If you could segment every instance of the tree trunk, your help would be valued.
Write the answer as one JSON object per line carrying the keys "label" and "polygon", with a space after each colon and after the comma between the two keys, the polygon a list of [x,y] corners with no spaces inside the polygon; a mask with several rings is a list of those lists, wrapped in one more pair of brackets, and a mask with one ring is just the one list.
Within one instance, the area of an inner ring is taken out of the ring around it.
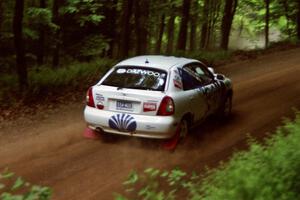
{"label": "tree trunk", "polygon": [[190,42],[189,49],[190,51],[194,51],[195,50],[196,30],[197,28],[196,19],[191,19],[190,26]]}
{"label": "tree trunk", "polygon": [[[281,0],[280,2],[282,5],[284,9],[285,15],[287,21],[286,25],[287,33],[289,38],[293,36],[292,35],[290,27],[290,22],[291,18],[289,8],[289,4],[288,0]],[[265,3],[267,3],[266,0],[265,1]]]}
{"label": "tree trunk", "polygon": [[220,47],[224,50],[227,50],[228,48],[229,38],[232,24],[234,16],[238,2],[238,0],[226,0],[225,6],[224,9],[224,14],[222,19],[221,30],[221,43]]}
{"label": "tree trunk", "polygon": [[23,18],[24,4],[24,0],[16,0],[15,3],[15,9],[13,21],[14,42],[15,46],[16,56],[16,64],[19,82],[19,87],[21,93],[28,85],[27,72],[25,56],[25,50],[23,38],[23,24],[22,26]]}
{"label": "tree trunk", "polygon": [[174,25],[175,17],[174,13],[172,13],[168,21],[167,34],[167,40],[168,40],[167,44],[167,48],[166,52],[167,54],[171,54],[173,52],[174,38]]}
{"label": "tree trunk", "polygon": [[129,53],[130,41],[130,35],[131,31],[130,26],[130,19],[131,17],[133,4],[133,0],[123,0],[122,11],[123,11],[121,17],[121,28],[119,45],[118,56],[120,58],[128,57]]}
{"label": "tree trunk", "polygon": [[203,13],[203,23],[201,29],[201,33],[200,48],[202,49],[206,49],[207,40],[208,36],[207,32],[208,30],[208,22],[209,6],[209,0],[205,0],[204,2]]}
{"label": "tree trunk", "polygon": [[160,54],[161,50],[161,47],[163,35],[165,26],[165,14],[162,14],[161,19],[159,30],[158,41],[157,39],[155,51],[157,54]]}
{"label": "tree trunk", "polygon": [[0,0],[0,36],[1,38],[1,34],[3,19],[4,15],[3,11],[4,13],[3,0]]}
{"label": "tree trunk", "polygon": [[148,35],[148,27],[149,7],[149,1],[147,0],[138,0],[136,1],[135,2],[135,17],[136,43],[136,54],[138,55],[145,54],[147,53]]}
{"label": "tree trunk", "polygon": [[[45,26],[41,25],[39,27],[39,36],[37,52],[37,61],[38,65],[43,65],[44,63],[44,54],[45,38],[45,34],[44,27]],[[46,8],[46,1],[44,0],[40,0],[40,8]]]}
{"label": "tree trunk", "polygon": [[265,0],[266,15],[265,16],[265,48],[267,48],[269,44],[269,8],[270,0]]}
{"label": "tree trunk", "polygon": [[300,1],[298,0],[298,4],[297,19],[297,37],[300,42]]}
{"label": "tree trunk", "polygon": [[189,42],[190,42],[189,49],[190,51],[194,51],[195,49],[196,34],[197,30],[198,11],[198,1],[194,0],[193,2],[192,0],[193,9],[191,11],[190,27],[190,31]]}
{"label": "tree trunk", "polygon": [[244,28],[244,21],[242,17],[241,22],[241,23],[239,27],[239,37],[242,37],[242,35]]}
{"label": "tree trunk", "polygon": [[217,20],[219,19],[219,15],[221,6],[221,2],[218,0],[213,0],[212,3],[211,10],[212,10],[211,14],[210,27],[210,37],[208,45],[209,46],[213,45],[213,47],[215,47],[216,41],[216,34],[215,27],[216,29]]}
{"label": "tree trunk", "polygon": [[177,49],[180,50],[185,51],[186,47],[188,25],[189,19],[189,15],[191,0],[184,0],[183,2],[182,11],[182,15],[179,32],[177,45]]}
{"label": "tree trunk", "polygon": [[61,26],[59,18],[59,14],[60,2],[62,0],[54,0],[53,3],[52,11],[53,15],[53,23],[60,27],[59,28],[58,31],[57,29],[54,35],[54,46],[53,53],[52,64],[53,68],[57,68],[59,65],[59,61],[60,43],[61,42],[60,40]]}
{"label": "tree trunk", "polygon": [[118,0],[112,0],[108,2],[107,1],[108,6],[105,10],[105,17],[103,21],[104,21],[106,27],[106,36],[109,40],[109,50],[107,51],[107,55],[112,58],[115,56],[114,53],[115,48],[116,44],[116,22],[118,15],[117,8]]}

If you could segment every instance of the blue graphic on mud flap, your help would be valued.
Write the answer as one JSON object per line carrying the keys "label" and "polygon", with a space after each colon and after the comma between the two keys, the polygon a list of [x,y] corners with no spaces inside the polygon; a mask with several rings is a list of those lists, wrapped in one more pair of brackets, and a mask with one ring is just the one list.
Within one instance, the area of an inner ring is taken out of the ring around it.
{"label": "blue graphic on mud flap", "polygon": [[109,124],[110,128],[115,129],[119,131],[123,131],[132,132],[136,130],[137,126],[137,124],[135,120],[131,115],[125,114],[119,114],[112,116],[109,120]]}

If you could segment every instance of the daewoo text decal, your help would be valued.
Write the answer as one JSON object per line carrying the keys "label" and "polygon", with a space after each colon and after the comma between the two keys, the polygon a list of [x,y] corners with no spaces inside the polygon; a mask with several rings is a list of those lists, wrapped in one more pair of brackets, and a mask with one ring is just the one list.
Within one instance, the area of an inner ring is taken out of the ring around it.
{"label": "daewoo text decal", "polygon": [[132,74],[136,74],[147,75],[157,77],[164,77],[166,76],[165,73],[162,73],[154,71],[142,69],[127,69],[121,68],[116,71],[116,72],[120,74],[125,73]]}

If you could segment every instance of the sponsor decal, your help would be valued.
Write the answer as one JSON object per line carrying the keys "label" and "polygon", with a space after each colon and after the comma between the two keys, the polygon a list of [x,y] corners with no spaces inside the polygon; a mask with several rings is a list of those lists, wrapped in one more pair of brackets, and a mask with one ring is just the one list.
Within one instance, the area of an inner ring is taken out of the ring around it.
{"label": "sponsor decal", "polygon": [[121,68],[117,70],[116,73],[121,74],[125,73],[132,74],[138,74],[152,76],[156,77],[160,77],[164,78],[166,75],[165,73],[161,73],[156,71],[154,71],[143,69],[127,69]]}
{"label": "sponsor decal", "polygon": [[120,74],[122,74],[126,72],[126,69],[121,68],[116,71],[116,72]]}
{"label": "sponsor decal", "polygon": [[173,80],[174,86],[180,89],[184,88],[183,87],[183,86],[180,73],[179,70],[178,68],[178,70],[174,70],[174,76]]}
{"label": "sponsor decal", "polygon": [[183,87],[182,82],[178,80],[174,79],[173,80],[174,86],[177,88],[182,89]]}
{"label": "sponsor decal", "polygon": [[103,95],[101,94],[96,93],[96,105],[98,109],[103,109],[104,107],[104,103],[105,99]]}
{"label": "sponsor decal", "polygon": [[156,109],[156,105],[158,105],[156,103],[148,102],[144,102],[143,107],[144,112],[153,111],[157,110]]}
{"label": "sponsor decal", "polygon": [[182,69],[181,68],[177,68],[179,75],[180,76],[182,76]]}
{"label": "sponsor decal", "polygon": [[156,129],[156,127],[155,126],[147,125],[144,127],[148,130]]}
{"label": "sponsor decal", "polygon": [[165,80],[163,78],[159,78],[159,83],[158,81],[159,86],[162,86],[164,84]]}
{"label": "sponsor decal", "polygon": [[205,94],[206,92],[205,88],[204,87],[200,87],[196,89],[198,89],[198,92]]}
{"label": "sponsor decal", "polygon": [[159,72],[149,71],[151,70],[136,69],[127,69],[126,73],[135,74],[139,74],[152,76],[159,77],[160,75],[160,73]]}
{"label": "sponsor decal", "polygon": [[96,100],[99,101],[103,102],[105,99],[103,95],[101,94],[97,94],[96,92]]}
{"label": "sponsor decal", "polygon": [[123,114],[117,114],[112,116],[109,120],[109,127],[116,130],[126,132],[134,132],[136,130],[137,126],[137,124],[135,120],[131,115],[122,113]]}

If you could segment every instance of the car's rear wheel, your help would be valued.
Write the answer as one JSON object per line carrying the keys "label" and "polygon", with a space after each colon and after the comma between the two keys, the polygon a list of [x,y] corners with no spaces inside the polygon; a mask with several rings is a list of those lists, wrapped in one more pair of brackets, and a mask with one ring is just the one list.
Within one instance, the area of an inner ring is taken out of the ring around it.
{"label": "car's rear wheel", "polygon": [[187,120],[186,119],[182,119],[179,125],[179,136],[182,138],[186,137],[189,131],[189,125]]}

